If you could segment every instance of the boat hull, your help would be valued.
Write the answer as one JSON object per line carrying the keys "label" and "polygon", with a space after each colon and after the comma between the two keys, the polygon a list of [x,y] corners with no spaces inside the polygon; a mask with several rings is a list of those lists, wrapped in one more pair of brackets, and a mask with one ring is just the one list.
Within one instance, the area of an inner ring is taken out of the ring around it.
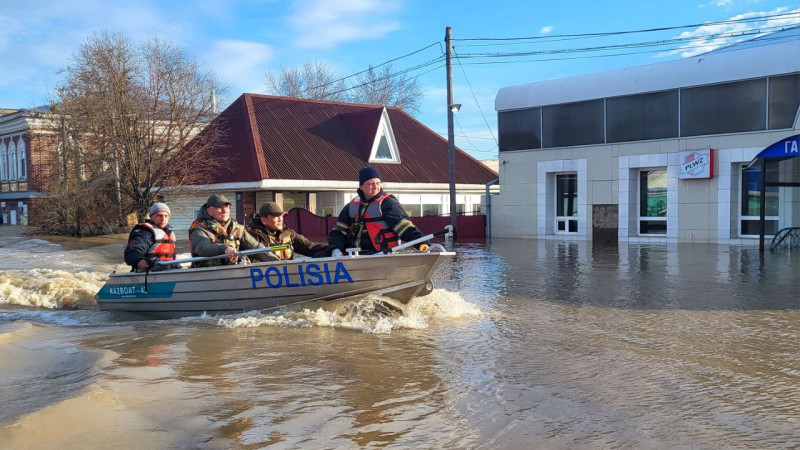
{"label": "boat hull", "polygon": [[430,279],[442,258],[452,256],[452,252],[411,253],[297,260],[203,268],[181,269],[156,272],[112,274],[96,296],[100,310],[124,312],[159,318],[176,318],[210,314],[229,314],[256,310],[267,311],[289,306],[336,300],[376,293],[386,295],[404,303],[419,295],[430,291]]}

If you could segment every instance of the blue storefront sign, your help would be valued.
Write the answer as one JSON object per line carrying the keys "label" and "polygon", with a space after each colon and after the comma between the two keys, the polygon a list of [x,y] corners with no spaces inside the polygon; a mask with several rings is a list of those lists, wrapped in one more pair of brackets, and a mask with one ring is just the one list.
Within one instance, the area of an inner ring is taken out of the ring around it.
{"label": "blue storefront sign", "polygon": [[776,158],[795,157],[800,156],[800,134],[780,140],[769,146],[760,152],[755,158]]}

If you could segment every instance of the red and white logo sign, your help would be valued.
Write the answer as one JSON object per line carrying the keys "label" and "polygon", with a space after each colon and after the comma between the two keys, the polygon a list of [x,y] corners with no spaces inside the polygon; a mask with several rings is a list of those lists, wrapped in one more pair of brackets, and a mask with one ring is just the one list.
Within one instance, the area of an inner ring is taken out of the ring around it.
{"label": "red and white logo sign", "polygon": [[679,153],[680,168],[679,179],[706,179],[713,178],[713,149],[700,149],[681,152]]}

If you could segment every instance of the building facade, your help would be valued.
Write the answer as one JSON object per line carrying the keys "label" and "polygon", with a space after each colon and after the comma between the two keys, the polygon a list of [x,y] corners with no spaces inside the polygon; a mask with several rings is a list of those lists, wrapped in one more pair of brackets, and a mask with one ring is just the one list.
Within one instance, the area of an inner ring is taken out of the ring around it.
{"label": "building facade", "polygon": [[[224,138],[215,148],[215,155],[224,159],[227,168],[206,184],[191,187],[197,194],[172,199],[167,191],[164,196],[173,212],[172,224],[175,229],[188,228],[211,192],[222,193],[233,202],[237,220],[246,221],[266,201],[276,201],[286,210],[299,206],[322,216],[335,215],[356,196],[358,171],[368,165],[379,169],[386,192],[396,195],[411,217],[449,214],[448,142],[398,108],[243,93],[209,125],[225,127]],[[456,149],[456,202],[459,213],[481,213],[486,183],[497,178],[497,173],[459,149]]]}
{"label": "building facade", "polygon": [[45,127],[44,108],[26,110],[0,110],[0,225],[24,226],[28,224],[30,214],[34,211],[37,199],[43,198],[48,178],[52,174],[50,159],[58,144],[54,134]]}
{"label": "building facade", "polygon": [[[800,131],[800,27],[698,56],[670,62],[504,88],[497,94],[501,194],[492,198],[492,232],[493,236],[551,239],[642,242],[687,242],[756,244],[759,230],[761,168],[747,165],[763,148]],[[800,188],[767,187],[767,235],[789,226],[800,226]],[[767,165],[767,181],[797,182],[800,177],[800,157]]]}

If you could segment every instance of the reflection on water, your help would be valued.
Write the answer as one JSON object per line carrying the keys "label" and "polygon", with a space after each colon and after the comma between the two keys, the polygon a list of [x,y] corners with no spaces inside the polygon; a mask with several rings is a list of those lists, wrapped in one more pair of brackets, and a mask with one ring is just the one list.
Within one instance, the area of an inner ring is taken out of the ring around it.
{"label": "reflection on water", "polygon": [[[187,448],[346,448],[380,446],[436,448],[662,448],[666,447],[789,448],[800,446],[800,254],[786,252],[759,257],[758,250],[707,245],[624,245],[608,247],[572,242],[496,239],[489,245],[469,244],[459,247],[457,257],[440,268],[434,293],[396,311],[381,305],[389,299],[371,297],[319,310],[161,321],[122,322],[92,308],[91,295],[73,287],[102,282],[102,271],[77,272],[45,289],[34,274],[52,274],[64,265],[39,267],[52,272],[4,271],[6,285],[16,287],[0,292],[0,438],[4,448],[58,447]],[[64,310],[66,304],[87,310]],[[65,303],[67,293],[78,297]]]}

